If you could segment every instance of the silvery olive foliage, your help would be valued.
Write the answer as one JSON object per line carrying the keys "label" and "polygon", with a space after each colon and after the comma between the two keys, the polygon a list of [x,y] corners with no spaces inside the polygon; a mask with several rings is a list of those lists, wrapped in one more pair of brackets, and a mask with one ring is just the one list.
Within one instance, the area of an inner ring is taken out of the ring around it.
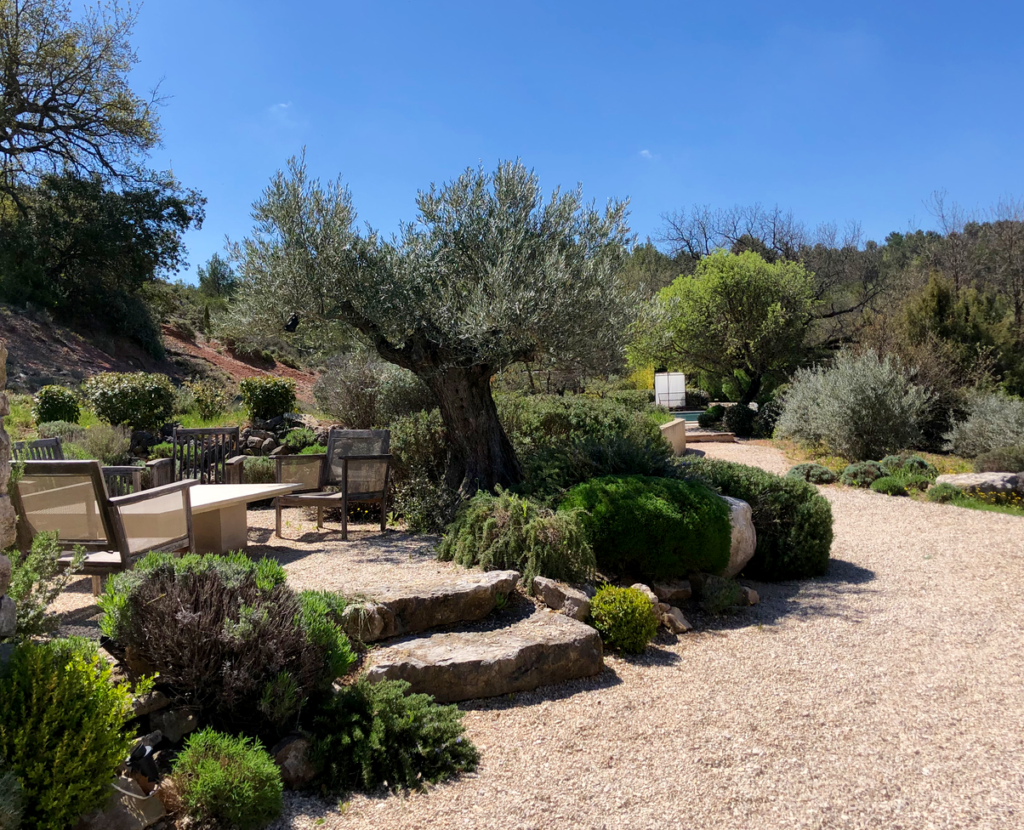
{"label": "silvery olive foliage", "polygon": [[783,408],[776,425],[775,437],[793,439],[804,444],[825,446],[831,451],[852,460],[877,459],[915,446],[923,439],[920,427],[930,399],[929,393],[913,381],[912,372],[896,357],[880,357],[871,349],[861,354],[845,351],[838,353],[830,366],[799,370],[794,376],[784,397]]}
{"label": "silvery olive foliage", "polygon": [[953,422],[950,432],[945,435],[946,449],[963,456],[974,457],[993,450],[1024,444],[1024,399],[993,392],[976,392],[969,403],[967,419]]}
{"label": "silvery olive foliage", "polygon": [[301,156],[276,174],[253,210],[254,233],[232,248],[241,280],[240,305],[252,325],[279,332],[292,313],[299,313],[305,327],[353,326],[362,333],[385,359],[423,375],[455,368],[485,367],[491,374],[516,361],[552,355],[564,360],[586,359],[597,351],[621,350],[633,304],[624,297],[617,277],[630,241],[625,202],[611,201],[602,212],[584,203],[580,188],[544,197],[535,174],[518,161],[501,163],[493,173],[470,168],[453,181],[417,194],[417,216],[388,241],[369,228],[359,232],[351,193],[340,179],[324,184],[310,177]]}

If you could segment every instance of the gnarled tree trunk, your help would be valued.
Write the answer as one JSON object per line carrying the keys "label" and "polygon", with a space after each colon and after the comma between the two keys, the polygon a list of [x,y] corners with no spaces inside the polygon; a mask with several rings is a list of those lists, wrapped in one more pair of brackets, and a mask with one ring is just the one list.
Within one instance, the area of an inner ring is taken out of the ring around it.
{"label": "gnarled tree trunk", "polygon": [[424,378],[436,396],[451,449],[451,456],[446,476],[446,484],[466,498],[481,489],[492,490],[496,484],[508,487],[519,483],[523,477],[522,467],[500,422],[489,384],[494,373],[486,365],[467,368],[450,368]]}

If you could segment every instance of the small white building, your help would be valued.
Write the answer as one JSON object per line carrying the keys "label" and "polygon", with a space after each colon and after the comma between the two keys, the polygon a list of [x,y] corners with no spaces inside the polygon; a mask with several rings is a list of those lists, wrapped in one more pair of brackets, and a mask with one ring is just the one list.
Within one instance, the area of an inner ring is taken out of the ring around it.
{"label": "small white building", "polygon": [[654,380],[655,404],[672,409],[683,409],[686,401],[686,385],[685,374],[677,372],[665,372],[663,373],[655,373]]}

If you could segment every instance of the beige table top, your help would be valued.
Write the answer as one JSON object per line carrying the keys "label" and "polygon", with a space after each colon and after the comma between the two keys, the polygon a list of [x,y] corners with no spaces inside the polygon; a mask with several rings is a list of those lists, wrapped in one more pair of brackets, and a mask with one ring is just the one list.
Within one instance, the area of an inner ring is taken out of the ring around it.
{"label": "beige table top", "polygon": [[198,484],[189,488],[192,514],[200,514],[250,502],[263,500],[287,494],[300,487],[298,483],[283,483],[279,484]]}

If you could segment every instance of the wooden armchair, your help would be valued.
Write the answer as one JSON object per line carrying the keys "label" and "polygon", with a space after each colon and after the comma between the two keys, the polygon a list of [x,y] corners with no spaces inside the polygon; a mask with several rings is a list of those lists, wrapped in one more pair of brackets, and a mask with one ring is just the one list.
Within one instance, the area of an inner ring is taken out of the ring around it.
{"label": "wooden armchair", "polygon": [[59,437],[45,439],[39,439],[31,441],[14,442],[12,446],[12,456],[15,461],[43,460],[52,461],[59,461],[64,460],[63,446]]}
{"label": "wooden armchair", "polygon": [[175,429],[172,436],[173,452],[172,458],[154,460],[147,463],[153,486],[163,485],[174,481],[195,480],[201,483],[218,483],[241,484],[244,460],[240,450],[240,432],[238,427],[220,428]]}
{"label": "wooden armchair", "polygon": [[385,430],[331,430],[326,455],[278,456],[277,461],[277,482],[282,483],[299,483],[302,489],[275,499],[276,535],[281,538],[282,507],[317,507],[317,528],[323,528],[323,510],[328,507],[340,508],[343,540],[347,539],[348,503],[379,503],[381,515],[380,524],[382,533],[386,529],[387,513],[386,505],[390,479],[390,432]]}
{"label": "wooden armchair", "polygon": [[10,492],[18,516],[17,535],[19,549],[27,553],[37,533],[55,531],[65,552],[58,563],[64,568],[71,562],[74,548],[79,545],[87,551],[83,572],[93,577],[93,594],[99,594],[102,576],[129,568],[133,557],[153,551],[194,551],[189,489],[194,482],[186,481],[112,498],[108,495],[99,461],[29,461]]}

